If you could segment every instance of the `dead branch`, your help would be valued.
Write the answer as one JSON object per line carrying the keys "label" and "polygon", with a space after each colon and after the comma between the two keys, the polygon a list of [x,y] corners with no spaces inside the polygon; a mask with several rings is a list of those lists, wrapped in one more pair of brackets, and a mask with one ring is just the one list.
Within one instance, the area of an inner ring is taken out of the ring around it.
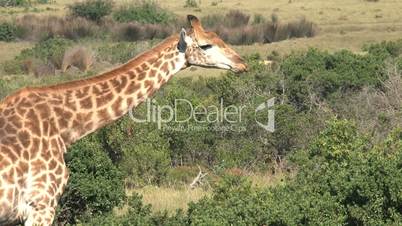
{"label": "dead branch", "polygon": [[193,189],[197,187],[198,185],[202,185],[203,183],[202,184],[202,179],[206,176],[207,176],[208,173],[202,173],[201,167],[199,166],[198,165],[199,171],[198,175],[194,178],[194,179],[190,185],[190,188]]}

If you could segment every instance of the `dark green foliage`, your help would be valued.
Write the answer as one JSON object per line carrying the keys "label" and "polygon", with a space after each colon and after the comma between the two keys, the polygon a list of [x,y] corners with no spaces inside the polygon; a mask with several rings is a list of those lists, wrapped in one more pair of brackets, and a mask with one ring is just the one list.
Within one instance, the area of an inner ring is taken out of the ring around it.
{"label": "dark green foliage", "polygon": [[34,3],[41,4],[47,4],[51,1],[49,0],[0,0],[0,7],[24,7],[32,5],[30,4],[36,4]]}
{"label": "dark green foliage", "polygon": [[137,22],[147,24],[145,23],[154,24],[166,24],[173,19],[173,15],[169,12],[159,7],[156,2],[150,2],[146,1],[148,2],[143,2],[139,4],[132,4],[123,6],[117,10],[113,13],[113,17],[116,21],[121,22]]}
{"label": "dark green foliage", "polygon": [[33,48],[24,50],[21,53],[17,58],[20,59],[25,59],[32,58],[39,59],[45,62],[50,62],[54,64],[55,66],[60,67],[64,54],[67,49],[73,45],[73,42],[69,40],[61,38],[52,38],[40,42],[36,44]]}
{"label": "dark green foliage", "polygon": [[376,56],[382,58],[393,57],[397,57],[401,55],[402,53],[402,40],[398,40],[396,41],[382,41],[384,42],[368,45],[366,45],[363,49],[368,52],[368,53]]}
{"label": "dark green foliage", "polygon": [[165,180],[168,169],[170,165],[170,161],[169,150],[166,148],[160,148],[153,146],[149,144],[150,143],[159,144],[163,143],[163,140],[160,138],[156,138],[159,140],[152,139],[151,136],[148,145],[147,143],[140,144],[136,144],[128,146],[123,149],[123,159],[121,163],[121,166],[127,177],[127,182],[129,186],[135,186],[151,184],[161,185],[161,183]]}
{"label": "dark green foliage", "polygon": [[123,179],[123,175],[107,156],[99,142],[95,136],[91,136],[79,142],[71,147],[66,157],[66,162],[70,172],[70,177],[69,182],[61,200],[58,221],[61,222],[75,223],[77,219],[82,217],[108,213],[116,206],[122,202],[125,196],[124,184]]}
{"label": "dark green foliage", "polygon": [[30,1],[28,0],[0,0],[0,7],[9,7],[22,6],[26,6],[30,4]]}
{"label": "dark green foliage", "polygon": [[287,93],[291,102],[299,109],[307,109],[311,107],[308,102],[312,95],[316,95],[320,98],[326,98],[331,94],[338,91],[362,88],[364,86],[372,86],[377,87],[381,85],[381,81],[386,80],[386,75],[384,69],[384,60],[379,58],[375,55],[358,55],[346,50],[331,54],[314,49],[312,49],[302,54],[292,54],[282,62],[281,68],[285,76]]}
{"label": "dark green foliage", "polygon": [[17,28],[14,24],[10,23],[0,23],[0,41],[7,41],[7,42],[15,40],[17,36]]}
{"label": "dark green foliage", "polygon": [[90,20],[98,22],[104,17],[110,14],[111,14],[113,7],[113,1],[105,0],[87,0],[83,2],[78,2],[71,5],[69,5],[69,9],[72,15],[75,16],[83,17]]}
{"label": "dark green foliage", "polygon": [[191,204],[188,214],[188,221],[195,225],[229,225],[233,224],[248,225],[370,225],[383,225],[402,221],[400,207],[402,203],[401,183],[402,173],[400,167],[402,152],[402,136],[400,130],[396,130],[384,144],[376,148],[371,148],[364,138],[357,134],[356,130],[348,121],[335,121],[329,123],[327,128],[316,140],[308,150],[299,152],[294,156],[300,168],[299,172],[295,179],[291,179],[287,184],[264,190],[251,188],[249,183],[240,178],[227,178],[215,190],[214,195],[210,198],[204,198],[199,203]]}

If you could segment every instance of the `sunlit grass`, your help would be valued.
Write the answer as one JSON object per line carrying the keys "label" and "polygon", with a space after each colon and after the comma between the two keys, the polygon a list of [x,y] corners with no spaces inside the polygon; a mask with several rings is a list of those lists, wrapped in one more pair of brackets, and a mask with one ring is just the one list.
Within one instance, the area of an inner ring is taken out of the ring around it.
{"label": "sunlit grass", "polygon": [[177,209],[188,210],[188,203],[192,202],[196,202],[202,198],[211,195],[211,191],[208,191],[201,188],[190,189],[185,187],[179,188],[160,187],[150,186],[145,187],[136,189],[128,190],[127,193],[129,195],[135,192],[142,195],[144,203],[152,205],[152,211],[157,212],[162,211],[160,212],[166,211],[170,214],[174,213]]}
{"label": "sunlit grass", "polygon": [[[151,204],[153,212],[162,212],[166,211],[170,214],[174,214],[178,208],[186,211],[188,208],[188,203],[192,202],[196,202],[204,197],[211,197],[214,188],[199,188],[191,189],[187,186],[173,187],[168,187],[146,186],[141,188],[128,189],[126,192],[129,196],[135,193],[142,195],[143,201],[146,204]],[[246,176],[251,181],[253,186],[261,188],[271,187],[278,184],[285,183],[285,179],[287,175],[293,175],[286,172],[281,172],[276,174],[259,172],[260,173],[252,173]],[[115,214],[119,215],[122,214],[127,210],[124,206],[123,208],[115,210]]]}

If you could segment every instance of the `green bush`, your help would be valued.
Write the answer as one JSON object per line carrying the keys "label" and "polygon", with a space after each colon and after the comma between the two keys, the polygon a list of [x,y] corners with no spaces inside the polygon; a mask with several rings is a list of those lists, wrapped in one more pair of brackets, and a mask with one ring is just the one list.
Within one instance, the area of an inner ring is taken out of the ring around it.
{"label": "green bush", "polygon": [[104,17],[110,14],[111,14],[113,7],[113,1],[105,0],[87,0],[83,2],[78,2],[71,5],[69,5],[69,9],[72,15],[75,16],[83,17],[90,20],[98,22]]}
{"label": "green bush", "polygon": [[386,79],[384,59],[380,59],[375,55],[358,55],[346,50],[340,51],[332,54],[314,49],[310,49],[306,53],[300,54],[292,54],[282,62],[281,68],[285,76],[287,93],[290,101],[299,109],[310,109],[310,97],[314,94],[321,98],[327,98],[334,93],[340,91],[359,89],[365,86],[380,87],[382,81]]}
{"label": "green bush", "polygon": [[384,59],[388,57],[397,57],[401,55],[402,53],[402,40],[398,40],[396,41],[384,41],[380,43],[378,43],[367,45],[363,47],[363,50],[367,51],[368,53]]}
{"label": "green bush", "polygon": [[61,38],[52,38],[40,42],[36,44],[33,48],[29,49],[23,50],[18,58],[26,59],[30,57],[42,60],[46,62],[50,62],[54,64],[55,66],[60,67],[62,62],[63,57],[66,50],[73,45],[73,41]]}
{"label": "green bush", "polygon": [[30,1],[28,0],[0,0],[0,7],[12,7],[21,6],[25,6],[30,4]]}
{"label": "green bush", "polygon": [[73,41],[61,38],[52,38],[40,42],[36,44],[33,48],[25,49],[18,55],[12,60],[6,61],[2,64],[3,70],[8,74],[21,74],[25,72],[24,65],[26,61],[37,60],[45,64],[52,65],[57,68],[61,68],[63,57],[66,50],[73,45]]}
{"label": "green bush", "polygon": [[400,70],[398,71],[402,72],[402,57],[399,57],[397,60],[396,64],[397,70]]}
{"label": "green bush", "polygon": [[169,151],[166,149],[157,149],[150,145],[142,144],[138,145],[133,145],[124,149],[124,153],[122,161],[121,166],[127,177],[126,181],[130,187],[136,186],[140,186],[152,184],[160,185],[165,180],[170,164],[170,160]]}
{"label": "green bush", "polygon": [[46,4],[50,3],[50,0],[0,0],[0,7],[14,7],[29,6],[36,3],[39,4]]}
{"label": "green bush", "polygon": [[104,151],[97,137],[93,135],[80,141],[71,147],[66,157],[66,162],[70,172],[69,182],[61,199],[58,217],[58,222],[67,222],[73,224],[79,219],[84,219],[89,216],[109,213],[113,208],[121,203],[125,196],[124,184],[123,179],[123,175],[113,163]]}
{"label": "green bush", "polygon": [[140,53],[146,51],[146,49],[150,47],[150,44],[146,43],[121,42],[117,43],[119,44],[107,44],[98,48],[98,58],[103,61],[107,61],[113,63],[125,63],[129,60],[133,58]]}
{"label": "green bush", "polygon": [[233,224],[248,225],[384,225],[402,221],[402,212],[400,208],[402,202],[402,173],[400,169],[402,158],[402,135],[401,130],[397,130],[391,134],[384,144],[374,148],[360,135],[356,133],[356,129],[350,122],[334,120],[329,123],[327,129],[322,132],[307,150],[299,152],[292,157],[298,165],[299,171],[295,179],[289,179],[285,185],[266,189],[252,188],[248,182],[240,178],[233,177],[224,179],[215,189],[213,196],[204,198],[197,203],[190,204],[187,222],[196,225],[229,225]]}
{"label": "green bush", "polygon": [[12,59],[14,60],[9,60],[2,63],[2,68],[6,75],[7,74],[22,74],[24,73],[24,69],[22,63],[22,61],[20,60]]}
{"label": "green bush", "polygon": [[186,0],[184,6],[186,8],[197,8],[198,6],[197,0]]}
{"label": "green bush", "polygon": [[15,40],[17,36],[17,29],[15,25],[10,23],[0,23],[0,41],[7,41],[7,42]]}
{"label": "green bush", "polygon": [[138,5],[137,4],[133,4],[122,6],[117,10],[113,13],[113,17],[116,21],[121,22],[137,22],[147,24],[145,23],[154,24],[166,24],[174,19],[171,13],[159,7],[156,2],[143,2]]}

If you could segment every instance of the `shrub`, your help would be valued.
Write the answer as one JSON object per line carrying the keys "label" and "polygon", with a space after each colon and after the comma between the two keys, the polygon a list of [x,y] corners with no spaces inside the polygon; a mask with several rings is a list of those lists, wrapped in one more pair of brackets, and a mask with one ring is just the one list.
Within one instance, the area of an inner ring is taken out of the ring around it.
{"label": "shrub", "polygon": [[36,69],[35,67],[34,74],[37,77],[49,76],[52,76],[56,74],[56,71],[54,65],[50,64],[41,64],[43,65],[39,65]]}
{"label": "shrub", "polygon": [[12,7],[21,6],[25,6],[30,4],[30,1],[28,0],[0,0],[0,7]]}
{"label": "shrub", "polygon": [[33,48],[29,49],[23,50],[19,56],[16,58],[22,60],[24,59],[33,58],[39,59],[47,63],[51,63],[58,68],[61,68],[63,57],[66,50],[73,44],[71,41],[61,38],[53,38],[37,43]]}
{"label": "shrub", "polygon": [[316,35],[316,28],[314,24],[303,17],[298,20],[292,21],[288,23],[280,23],[276,14],[272,15],[271,21],[267,21],[260,15],[255,15],[254,20],[250,26],[250,15],[245,14],[237,10],[232,10],[223,16],[216,14],[209,15],[203,18],[202,19],[203,25],[210,30],[215,32],[225,41],[231,44],[239,45],[244,44],[250,44],[258,42],[263,43],[271,43],[293,38],[308,37],[312,37]]}
{"label": "shrub", "polygon": [[[165,180],[170,164],[170,154],[167,142],[162,136],[161,132],[155,129],[155,125],[139,124],[135,124],[129,117],[125,117],[114,126],[109,126],[101,130],[100,132],[103,145],[108,152],[110,157],[120,165],[122,172],[124,172],[126,180],[126,186],[131,187],[153,184],[159,185]],[[136,112],[140,112],[144,108],[138,109],[137,107]],[[129,141],[125,138],[129,136]]]}
{"label": "shrub", "polygon": [[66,162],[70,172],[70,179],[65,191],[61,199],[58,217],[58,222],[66,222],[74,225],[78,219],[85,219],[86,216],[107,214],[116,206],[122,202],[125,196],[124,186],[122,174],[112,162],[103,149],[95,135],[80,141],[71,147],[66,157]]}
{"label": "shrub", "polygon": [[17,35],[17,29],[15,25],[10,23],[0,23],[0,41],[7,41],[7,42],[15,40]]}
{"label": "shrub", "polygon": [[0,0],[0,7],[14,7],[29,6],[32,4],[47,4],[51,2],[51,0]]}
{"label": "shrub", "polygon": [[402,203],[400,162],[402,153],[402,138],[400,130],[391,133],[385,144],[373,149],[348,121],[330,121],[327,128],[307,150],[299,151],[292,159],[298,164],[299,172],[295,179],[288,179],[287,184],[265,189],[252,188],[248,181],[240,177],[228,177],[223,179],[214,190],[212,197],[204,197],[198,203],[191,203],[187,216],[187,222],[196,225],[229,225],[233,224],[250,225],[375,225],[381,225],[401,221],[402,213],[399,207]]}
{"label": "shrub", "polygon": [[128,187],[132,187],[148,185],[153,184],[159,185],[163,182],[166,177],[168,169],[170,165],[170,160],[169,153],[167,149],[158,149],[150,145],[142,144],[137,144],[123,149],[124,154],[123,156],[121,165],[124,172],[126,172],[126,184]]}
{"label": "shrub", "polygon": [[81,71],[86,72],[92,66],[94,58],[92,51],[82,46],[77,46],[66,50],[63,57],[61,69],[63,73],[64,72],[69,68],[67,67],[73,66],[78,67]]}
{"label": "shrub", "polygon": [[109,44],[99,47],[98,51],[98,59],[102,61],[107,61],[111,63],[124,63],[131,59],[140,53],[144,51],[150,47],[150,44],[146,43],[121,42],[120,43],[111,45]]}
{"label": "shrub", "polygon": [[70,12],[73,16],[77,16],[85,18],[93,21],[100,22],[101,19],[106,16],[112,13],[113,3],[112,1],[106,0],[87,0],[83,2],[78,2],[71,5],[69,5],[69,8]]}
{"label": "shrub", "polygon": [[169,36],[174,32],[175,32],[175,28],[171,26],[158,24],[142,24],[130,22],[131,23],[122,23],[115,26],[114,31],[115,36],[117,40],[122,41],[131,41],[146,40],[159,39],[163,39]]}
{"label": "shrub", "polygon": [[8,60],[2,63],[2,65],[1,65],[4,72],[9,75],[14,74],[22,74],[24,73],[24,69],[23,62],[20,60],[12,59],[14,60]]}
{"label": "shrub", "polygon": [[260,25],[264,38],[264,42],[267,43],[276,42],[284,40],[293,38],[308,37],[314,37],[316,33],[315,25],[311,22],[305,19],[304,17],[298,20],[292,21],[288,23],[284,24],[285,23],[280,23],[278,17],[273,13],[271,21],[265,23]]}
{"label": "shrub", "polygon": [[18,37],[25,40],[42,41],[51,38],[61,37],[75,40],[81,38],[90,36],[94,36],[99,33],[100,33],[101,27],[88,20],[84,18],[76,17],[71,17],[65,18],[53,16],[43,16],[39,17],[34,15],[24,15],[16,20],[16,24],[20,31]]}
{"label": "shrub", "polygon": [[186,8],[198,8],[198,4],[196,0],[186,0],[184,6]]}
{"label": "shrub", "polygon": [[153,24],[166,24],[171,21],[173,17],[171,13],[159,7],[156,2],[144,2],[139,5],[133,4],[121,6],[120,8],[113,13],[113,17],[116,21],[121,22],[136,22],[146,24],[148,23]]}
{"label": "shrub", "polygon": [[266,20],[264,16],[260,14],[255,14],[253,18],[253,20],[252,24],[255,25],[264,23]]}
{"label": "shrub", "polygon": [[244,26],[248,25],[250,17],[250,15],[245,14],[238,10],[231,10],[225,15],[224,22],[225,26],[231,27],[232,28]]}
{"label": "shrub", "polygon": [[[55,38],[39,42],[32,48],[23,50],[15,59],[4,62],[3,65],[4,71],[8,74],[19,74],[24,72],[29,72],[35,73],[34,68],[37,68],[37,74],[38,76],[46,74],[55,74],[51,72],[56,68],[61,68],[63,57],[66,50],[68,48],[72,45],[72,42],[68,40],[60,38]],[[36,64],[31,64],[35,60]],[[33,66],[35,67],[30,67],[30,64]],[[32,70],[30,72],[29,67]],[[39,68],[36,66],[40,66]]]}
{"label": "shrub", "polygon": [[238,10],[231,10],[223,16],[218,14],[213,14],[203,17],[201,21],[206,28],[214,29],[214,30],[218,29],[222,27],[229,28],[237,28],[246,26],[249,23],[250,15],[245,14]]}
{"label": "shrub", "polygon": [[367,45],[362,48],[370,54],[377,56],[382,59],[384,59],[390,57],[397,57],[401,55],[402,55],[402,40],[399,40],[395,41],[384,41],[380,43],[378,43]]}
{"label": "shrub", "polygon": [[299,109],[306,109],[311,108],[310,98],[315,94],[320,98],[325,98],[337,91],[342,90],[360,89],[364,86],[371,86],[376,87],[381,86],[381,81],[386,80],[386,75],[384,71],[384,61],[373,55],[358,55],[345,50],[331,54],[313,49],[301,54],[291,55],[285,59],[281,66],[283,72],[286,78],[287,88],[287,94],[290,101]]}
{"label": "shrub", "polygon": [[397,70],[399,70],[402,74],[402,57],[399,57],[397,60],[396,67],[397,65]]}

